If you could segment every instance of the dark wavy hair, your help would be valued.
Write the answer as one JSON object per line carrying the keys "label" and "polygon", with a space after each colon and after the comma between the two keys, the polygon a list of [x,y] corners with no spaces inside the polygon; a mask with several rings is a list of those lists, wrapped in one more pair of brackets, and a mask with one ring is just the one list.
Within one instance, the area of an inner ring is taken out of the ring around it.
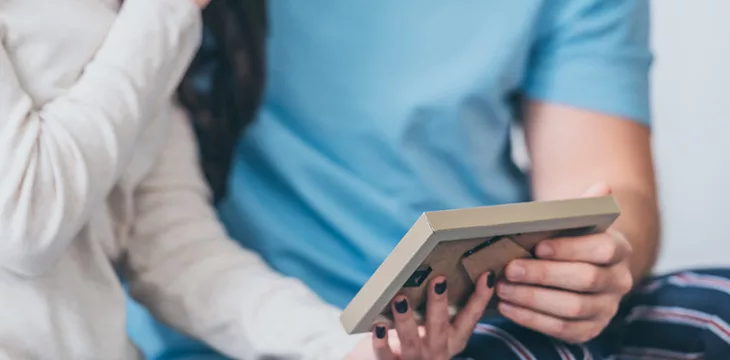
{"label": "dark wavy hair", "polygon": [[265,40],[267,32],[266,0],[213,0],[203,12],[205,33],[203,44],[178,88],[178,96],[182,104],[189,112],[199,141],[201,165],[206,178],[213,191],[213,200],[217,202],[225,195],[226,184],[235,146],[243,130],[253,119],[261,101],[265,77]]}

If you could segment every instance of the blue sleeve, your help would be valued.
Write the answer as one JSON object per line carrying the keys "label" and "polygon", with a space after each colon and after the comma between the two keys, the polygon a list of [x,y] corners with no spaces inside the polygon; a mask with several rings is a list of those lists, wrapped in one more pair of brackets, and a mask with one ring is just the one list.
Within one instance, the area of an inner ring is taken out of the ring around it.
{"label": "blue sleeve", "polygon": [[548,0],[539,22],[523,88],[527,97],[542,101],[555,103],[626,118],[647,125],[651,123],[649,73],[653,57],[649,47],[649,0]]}

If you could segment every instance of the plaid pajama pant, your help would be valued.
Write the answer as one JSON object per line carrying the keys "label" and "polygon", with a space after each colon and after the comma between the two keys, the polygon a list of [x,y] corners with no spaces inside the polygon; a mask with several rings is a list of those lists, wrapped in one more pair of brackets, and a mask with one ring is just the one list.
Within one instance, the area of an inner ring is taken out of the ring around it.
{"label": "plaid pajama pant", "polygon": [[730,269],[706,269],[675,273],[648,280],[627,298],[619,313],[603,334],[591,342],[580,345],[568,345],[528,330],[502,319],[491,320],[478,326],[465,351],[456,359],[463,360],[581,360],[730,360]]}
{"label": "plaid pajama pant", "polygon": [[[643,283],[624,303],[615,319],[601,336],[587,344],[571,345],[561,343],[544,335],[523,328],[504,319],[490,319],[489,323],[479,324],[465,351],[454,359],[461,360],[730,360],[730,268],[724,269],[709,269],[680,272],[650,279]],[[221,360],[226,359],[201,344],[192,343],[185,348],[155,356],[155,360]]]}

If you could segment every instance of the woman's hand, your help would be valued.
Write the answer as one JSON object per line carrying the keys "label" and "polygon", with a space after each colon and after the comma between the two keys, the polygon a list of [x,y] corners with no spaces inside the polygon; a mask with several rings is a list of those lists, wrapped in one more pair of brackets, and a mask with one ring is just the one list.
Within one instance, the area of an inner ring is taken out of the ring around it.
{"label": "woman's hand", "polygon": [[[348,359],[407,360],[448,360],[463,351],[473,331],[492,297],[494,291],[495,279],[494,275],[484,273],[478,280],[473,294],[465,306],[451,322],[448,311],[448,294],[446,277],[436,277],[429,285],[425,319],[425,324],[419,327],[414,318],[411,305],[404,296],[397,296],[392,303],[395,329],[390,331],[384,324],[376,324],[373,328],[372,337],[361,343]],[[375,356],[362,356],[363,352],[372,354],[374,350]],[[365,347],[371,343],[371,350]]]}

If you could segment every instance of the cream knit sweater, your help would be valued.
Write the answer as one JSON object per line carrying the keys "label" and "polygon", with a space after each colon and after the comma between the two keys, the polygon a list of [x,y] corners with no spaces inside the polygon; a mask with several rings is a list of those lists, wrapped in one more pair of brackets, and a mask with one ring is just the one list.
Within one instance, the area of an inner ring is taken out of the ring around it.
{"label": "cream knit sweater", "polygon": [[298,281],[286,279],[271,270],[255,254],[243,250],[227,238],[208,202],[208,190],[198,169],[194,139],[184,113],[171,102],[172,93],[199,44],[201,31],[200,12],[191,0],[126,0],[120,10],[116,0],[0,0],[0,269],[0,359],[136,359],[141,355],[126,336],[124,295],[119,276],[127,278],[133,296],[161,320],[208,343],[230,357],[248,359],[269,358],[327,360],[342,358],[360,337],[346,336],[338,321],[339,310],[325,304]]}

